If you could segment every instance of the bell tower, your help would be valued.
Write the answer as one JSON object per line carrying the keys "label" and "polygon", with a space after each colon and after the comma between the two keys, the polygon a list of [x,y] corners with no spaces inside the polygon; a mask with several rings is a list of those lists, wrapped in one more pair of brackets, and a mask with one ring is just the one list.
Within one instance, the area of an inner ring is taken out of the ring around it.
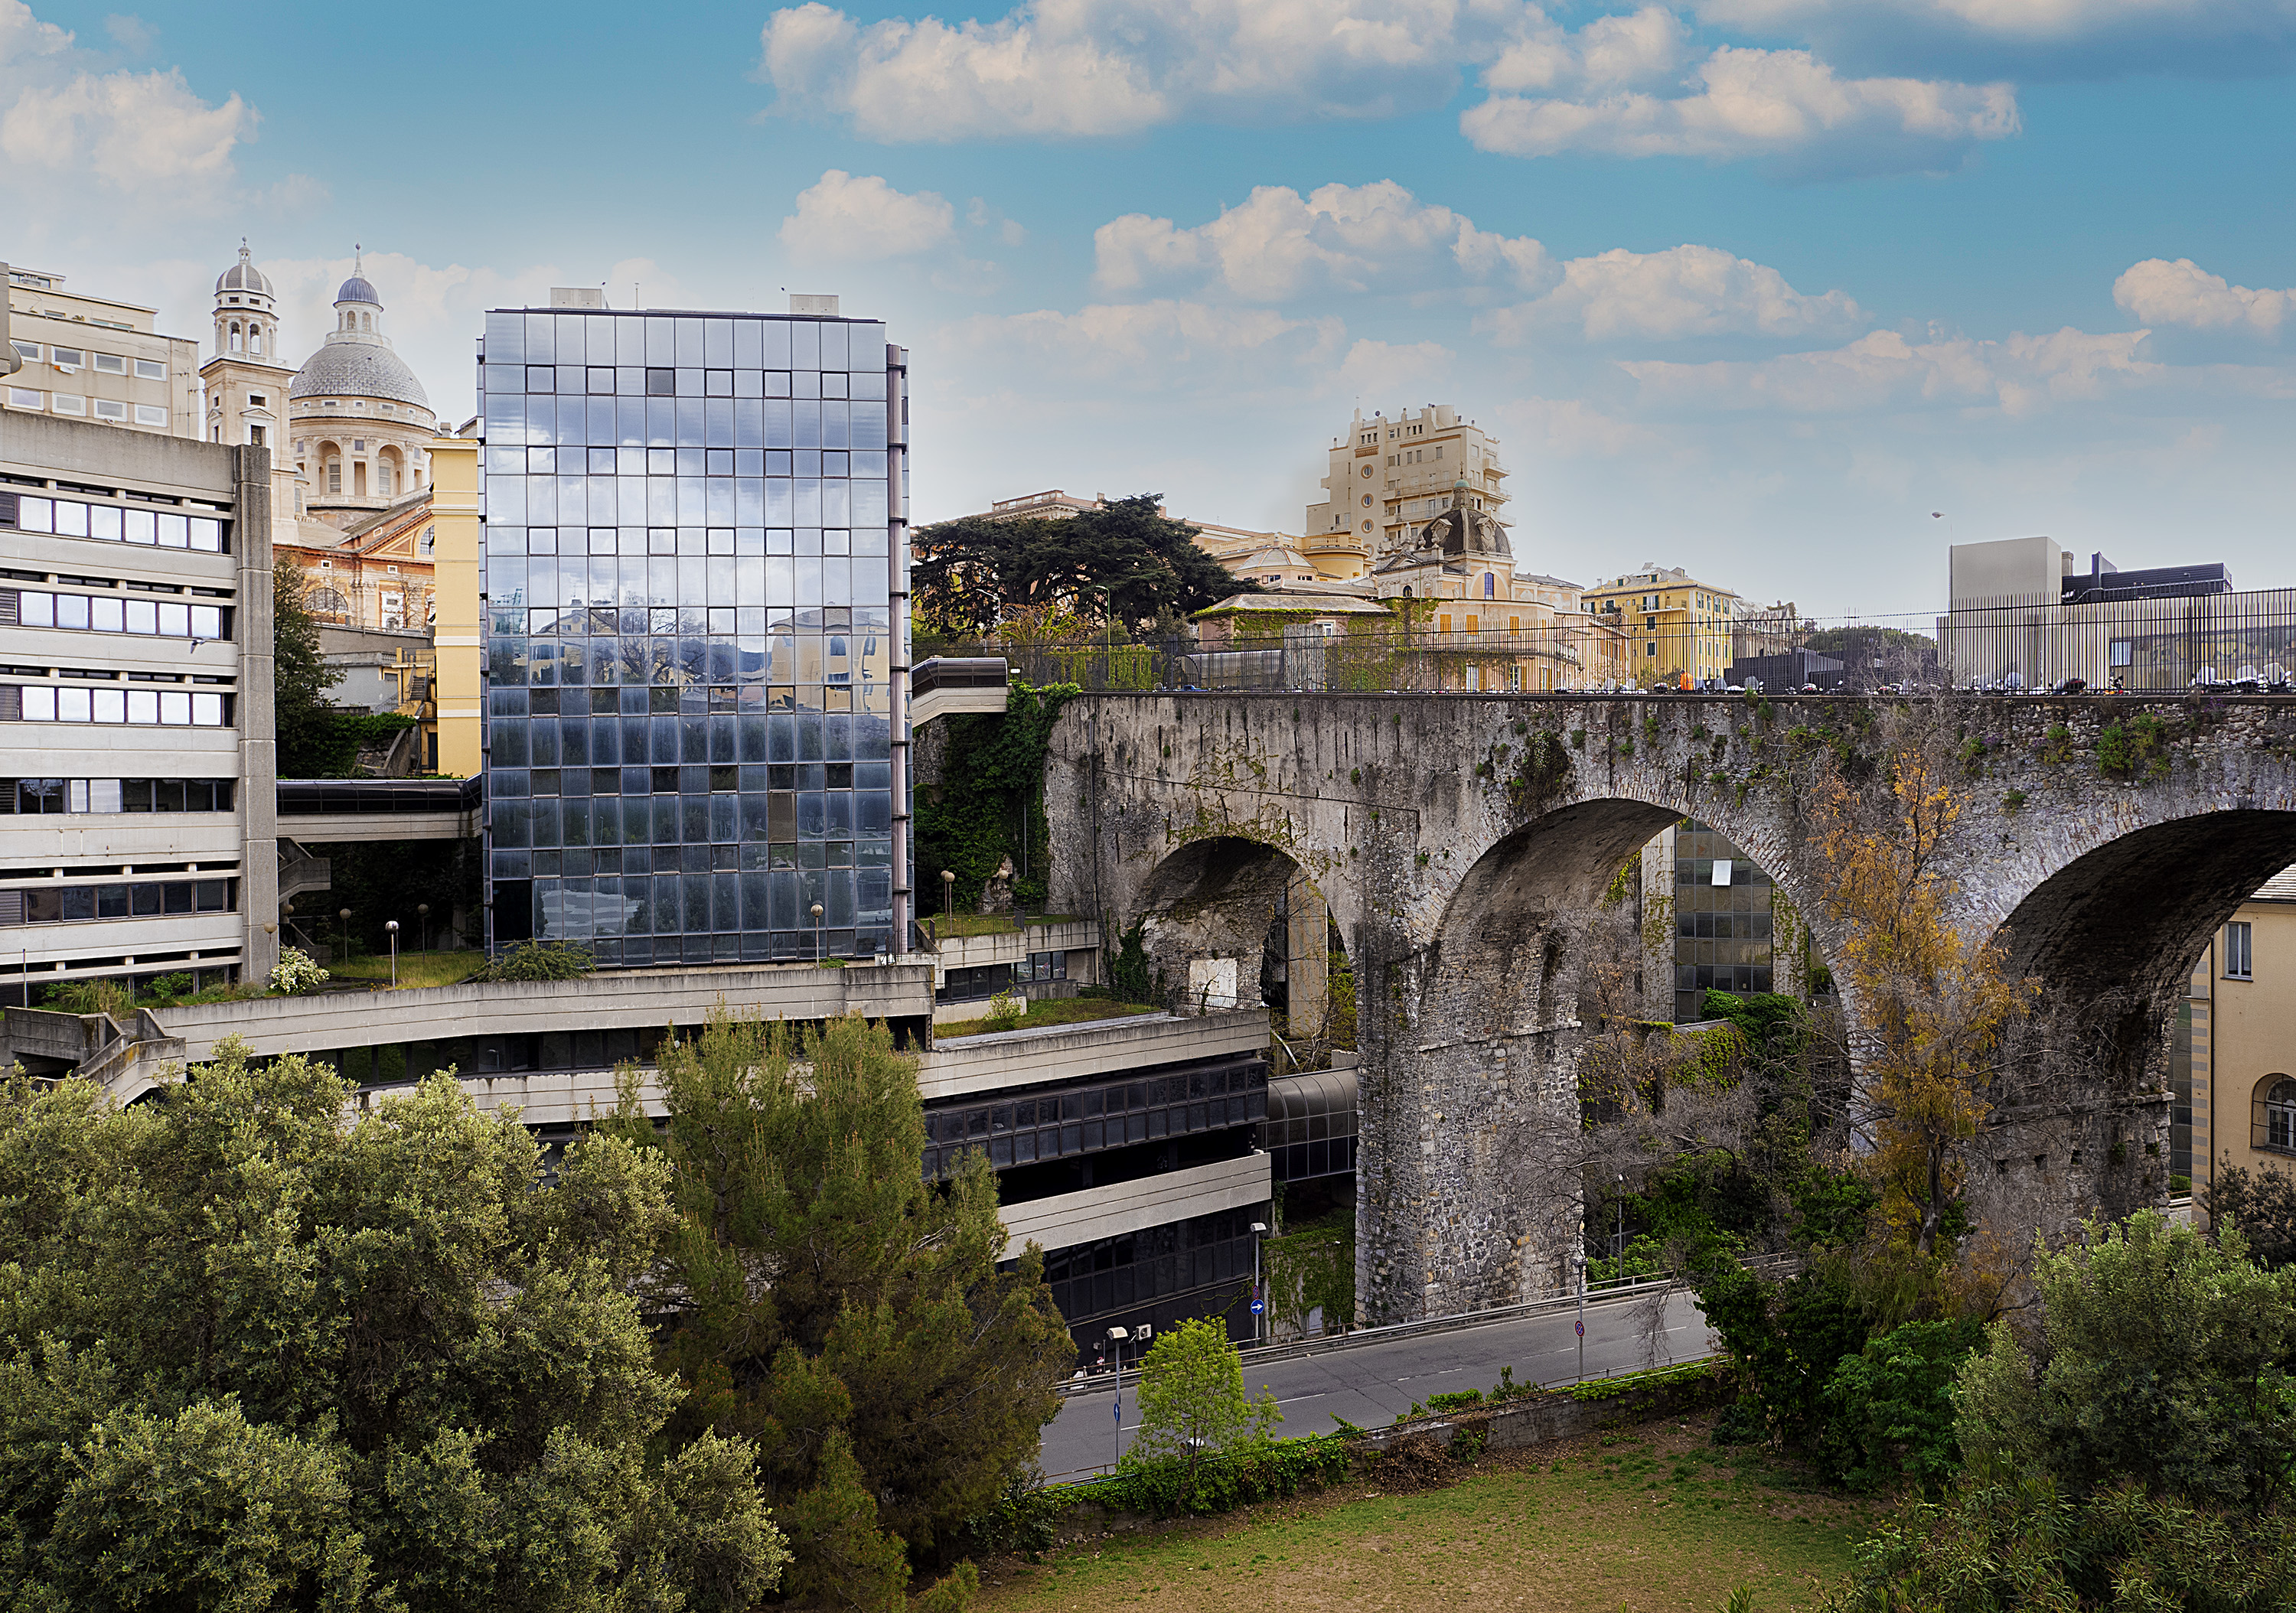
{"label": "bell tower", "polygon": [[289,460],[288,444],[279,439],[288,420],[287,390],[294,368],[281,357],[275,287],[252,263],[249,246],[243,239],[236,262],[217,278],[214,297],[214,355],[200,371],[206,389],[206,422],[211,443],[262,445],[273,451],[275,465]]}

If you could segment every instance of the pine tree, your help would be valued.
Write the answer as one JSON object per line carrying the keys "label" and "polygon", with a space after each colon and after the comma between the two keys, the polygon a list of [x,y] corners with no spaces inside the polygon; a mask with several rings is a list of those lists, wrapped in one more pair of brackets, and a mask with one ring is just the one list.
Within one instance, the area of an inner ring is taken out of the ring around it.
{"label": "pine tree", "polygon": [[697,1040],[665,1047],[657,1066],[668,1117],[659,1134],[636,1111],[633,1072],[614,1129],[668,1156],[683,1217],[654,1306],[668,1322],[662,1356],[687,1387],[673,1428],[688,1439],[709,1430],[755,1439],[767,1496],[791,1521],[800,1582],[824,1586],[890,1559],[862,1536],[875,1534],[921,1554],[991,1502],[1007,1477],[1032,1461],[1075,1354],[1031,1245],[1008,1272],[993,1172],[976,1152],[948,1183],[926,1183],[920,1170],[925,1135],[914,1060],[896,1052],[884,1028],[840,1019],[791,1049],[783,1028],[718,1013]]}
{"label": "pine tree", "polygon": [[278,775],[290,778],[318,776],[326,767],[333,741],[334,714],[323,697],[340,681],[343,675],[323,661],[317,624],[309,610],[304,570],[292,558],[281,556],[275,564],[273,590],[275,717]]}

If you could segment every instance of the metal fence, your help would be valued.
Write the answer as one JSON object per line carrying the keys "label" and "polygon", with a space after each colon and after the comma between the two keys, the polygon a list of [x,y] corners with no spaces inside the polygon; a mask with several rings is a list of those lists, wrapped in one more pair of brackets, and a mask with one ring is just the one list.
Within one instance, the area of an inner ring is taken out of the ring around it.
{"label": "metal fence", "polygon": [[[2042,598],[1989,601],[1933,618],[1934,635],[1890,625],[1915,619],[1804,619],[1795,632],[1766,635],[1762,649],[1774,652],[1806,648],[1841,660],[1841,688],[1852,692],[1882,687],[2046,689],[2075,678],[2099,691],[2117,686],[2132,692],[2181,693],[2194,688],[2296,690],[2296,588],[2200,596],[2067,604]],[[920,647],[920,654],[1004,657],[1016,678],[1036,685],[1069,683],[1094,692],[1218,690],[1350,692],[1588,693],[1647,687],[1662,677],[1654,661],[1621,661],[1616,628],[1564,622],[1532,634],[1447,633],[1423,623],[1396,623],[1328,632],[1311,626],[1200,641],[1184,636],[1123,643],[990,639]]]}
{"label": "metal fence", "polygon": [[1183,637],[1120,643],[982,640],[919,646],[919,656],[1005,658],[1016,679],[1037,686],[1066,683],[1093,691],[1255,690],[1349,692],[1554,692],[1615,690],[1626,686],[1620,664],[1604,659],[1605,629],[1562,626],[1536,634],[1447,633],[1416,626],[1325,634],[1310,628],[1202,642]]}
{"label": "metal fence", "polygon": [[2044,689],[2075,677],[2099,690],[2117,686],[2134,692],[2181,692],[2195,687],[2285,687],[2296,667],[2296,588],[2066,605],[2048,599],[2008,598],[1956,610],[1937,618],[1938,642],[1955,685]]}

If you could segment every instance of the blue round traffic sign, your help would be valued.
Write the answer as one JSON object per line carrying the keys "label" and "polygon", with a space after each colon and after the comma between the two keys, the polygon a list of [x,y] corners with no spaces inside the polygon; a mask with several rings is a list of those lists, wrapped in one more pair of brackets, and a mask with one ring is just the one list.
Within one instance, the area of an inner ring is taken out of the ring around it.
{"label": "blue round traffic sign", "polygon": [[1256,1299],[1250,1303],[1250,1313],[1256,1315],[1263,1314],[1265,1310],[1265,1306],[1263,1301]]}
{"label": "blue round traffic sign", "polygon": [[1583,1322],[1574,1323],[1575,1331],[1578,1337],[1583,1338],[1585,1333],[1585,1327]]}

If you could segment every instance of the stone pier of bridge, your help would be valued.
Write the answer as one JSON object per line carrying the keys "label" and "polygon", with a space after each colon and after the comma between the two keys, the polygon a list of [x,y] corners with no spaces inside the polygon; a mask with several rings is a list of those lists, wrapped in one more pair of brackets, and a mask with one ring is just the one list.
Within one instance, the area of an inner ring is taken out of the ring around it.
{"label": "stone pier of bridge", "polygon": [[[1328,911],[1355,971],[1360,1054],[1357,1305],[1367,1323],[1499,1306],[1563,1290],[1580,1230],[1580,1183],[1554,1140],[1577,1123],[1578,970],[1573,925],[1640,847],[1671,823],[1695,817],[1723,831],[1766,871],[1829,956],[1845,938],[1829,907],[1808,787],[1817,746],[1871,752],[1878,708],[1855,697],[1354,695],[1251,692],[1081,695],[1062,708],[1046,763],[1055,907],[1097,913],[1111,938],[1137,929],[1159,992],[1178,1011],[1260,1001],[1261,965],[1279,915],[1297,1028]],[[1972,1148],[1970,1197],[1980,1216],[2047,1228],[2162,1200],[2168,1191],[2167,1012],[2194,957],[2244,897],[2296,858],[2296,700],[1948,699],[1934,719],[1952,725],[1968,780],[1967,804],[1949,848],[1954,920],[1972,938],[2005,936],[2012,966],[2100,1024],[2109,1056],[2066,1091],[1997,1109]]]}

